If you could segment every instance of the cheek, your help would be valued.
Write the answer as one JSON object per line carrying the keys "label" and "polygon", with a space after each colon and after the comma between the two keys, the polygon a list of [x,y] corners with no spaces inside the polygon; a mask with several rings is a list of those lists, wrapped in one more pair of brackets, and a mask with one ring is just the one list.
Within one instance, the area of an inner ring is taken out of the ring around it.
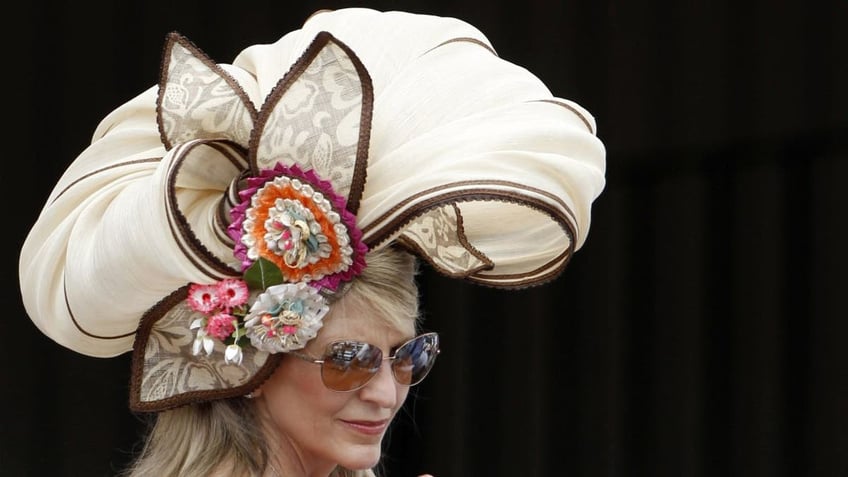
{"label": "cheek", "polygon": [[397,396],[397,401],[398,403],[396,407],[395,412],[401,408],[405,402],[408,396],[410,390],[410,386],[397,386],[398,391]]}
{"label": "cheek", "polygon": [[326,389],[321,380],[319,367],[284,359],[275,372],[262,387],[262,394],[267,412],[265,417],[279,437],[285,436],[304,443],[311,441],[313,434],[319,433],[324,426],[329,425],[337,412],[342,408],[349,397],[342,393],[336,393]]}

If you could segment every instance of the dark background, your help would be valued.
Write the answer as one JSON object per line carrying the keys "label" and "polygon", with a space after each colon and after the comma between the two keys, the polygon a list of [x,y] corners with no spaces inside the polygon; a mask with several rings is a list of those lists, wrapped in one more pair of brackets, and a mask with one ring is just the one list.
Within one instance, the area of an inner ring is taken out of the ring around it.
{"label": "dark background", "polygon": [[444,351],[432,375],[417,389],[392,433],[385,461],[392,477],[431,472],[438,476],[848,476],[848,315],[845,310],[848,180],[848,2],[789,2],[777,0],[642,2],[599,0],[313,2],[184,0],[177,2],[28,2],[7,11],[3,34],[6,150],[0,182],[6,198],[5,309],[0,348],[3,416],[0,431],[0,476],[110,476],[130,459],[144,425],[127,410],[128,357],[93,359],[68,352],[39,333],[23,312],[16,278],[19,247],[61,172],[88,143],[97,123],[110,111],[157,81],[161,47],[168,31],[180,30],[218,62],[228,63],[248,44],[273,42],[317,9],[356,5],[459,17],[483,30],[502,57],[537,73],[556,95],[577,101],[594,115],[608,154],[607,187],[595,204],[589,239],[557,281],[531,290],[505,292],[454,282],[426,271],[422,279],[427,328],[442,332]]}

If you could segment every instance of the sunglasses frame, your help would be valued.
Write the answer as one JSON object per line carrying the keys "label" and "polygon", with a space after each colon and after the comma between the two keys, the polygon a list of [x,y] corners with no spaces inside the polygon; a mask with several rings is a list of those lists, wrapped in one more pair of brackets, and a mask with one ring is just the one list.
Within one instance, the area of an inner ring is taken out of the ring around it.
{"label": "sunglasses frame", "polygon": [[[426,332],[418,335],[406,341],[395,348],[390,356],[382,356],[379,367],[361,384],[349,390],[343,390],[335,389],[329,386],[324,379],[323,367],[328,358],[316,358],[305,353],[301,353],[296,351],[288,351],[285,354],[294,356],[304,361],[321,366],[321,375],[322,383],[328,389],[335,392],[352,392],[360,389],[366,386],[382,368],[383,362],[388,361],[395,362],[397,351],[412,342],[423,337],[431,336],[435,337],[434,346],[435,351],[426,373],[416,381],[408,384],[399,382],[393,367],[391,369],[391,374],[394,381],[399,385],[411,387],[417,385],[425,379],[434,365],[436,359],[441,352],[439,344],[439,336],[437,332]],[[325,348],[327,351],[334,345],[341,343],[356,343],[369,346],[378,350],[382,354],[382,350],[378,347],[366,342],[355,340],[337,340],[327,344]]]}

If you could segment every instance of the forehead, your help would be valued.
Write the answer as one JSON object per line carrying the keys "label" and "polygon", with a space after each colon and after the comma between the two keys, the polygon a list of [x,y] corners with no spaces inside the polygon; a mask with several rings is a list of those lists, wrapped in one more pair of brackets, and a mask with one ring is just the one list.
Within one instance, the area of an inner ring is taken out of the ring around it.
{"label": "forehead", "polygon": [[376,315],[376,310],[372,309],[358,301],[349,301],[342,299],[334,305],[324,319],[323,325],[314,341],[315,346],[322,348],[333,341],[342,340],[352,340],[363,341],[387,349],[402,343],[415,335],[415,323],[411,320],[405,320],[399,323],[393,324],[391,320]]}

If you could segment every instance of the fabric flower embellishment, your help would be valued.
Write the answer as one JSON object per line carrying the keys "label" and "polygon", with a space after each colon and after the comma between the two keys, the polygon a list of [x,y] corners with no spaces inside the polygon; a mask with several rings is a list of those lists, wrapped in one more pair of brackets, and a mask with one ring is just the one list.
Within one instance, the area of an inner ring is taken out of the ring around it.
{"label": "fabric flower embellishment", "polygon": [[303,348],[307,342],[316,336],[323,323],[323,317],[329,310],[326,300],[317,289],[302,282],[277,285],[270,287],[256,299],[245,319],[247,334],[253,346],[258,349],[272,353],[284,352]]}
{"label": "fabric flower embellishment", "polygon": [[257,176],[248,178],[246,188],[239,193],[243,201],[231,210],[233,221],[227,231],[236,242],[234,253],[245,269],[261,257],[275,264],[280,270],[286,283],[309,282],[314,286],[336,291],[342,282],[348,281],[363,271],[367,247],[361,240],[362,235],[356,224],[356,217],[346,209],[345,199],[334,192],[330,183],[321,179],[311,170],[303,171],[297,165],[285,166],[278,163],[274,169],[264,170]]}
{"label": "fabric flower embellishment", "polygon": [[319,289],[306,282],[285,283],[281,270],[270,261],[260,257],[245,272],[242,279],[226,279],[214,284],[191,284],[186,300],[191,308],[203,316],[192,321],[190,329],[197,330],[191,353],[211,355],[219,342],[225,344],[224,359],[226,363],[241,364],[244,354],[242,346],[250,345],[259,350],[271,353],[278,353],[302,348],[314,337],[323,325],[323,318],[329,310],[329,305]]}

